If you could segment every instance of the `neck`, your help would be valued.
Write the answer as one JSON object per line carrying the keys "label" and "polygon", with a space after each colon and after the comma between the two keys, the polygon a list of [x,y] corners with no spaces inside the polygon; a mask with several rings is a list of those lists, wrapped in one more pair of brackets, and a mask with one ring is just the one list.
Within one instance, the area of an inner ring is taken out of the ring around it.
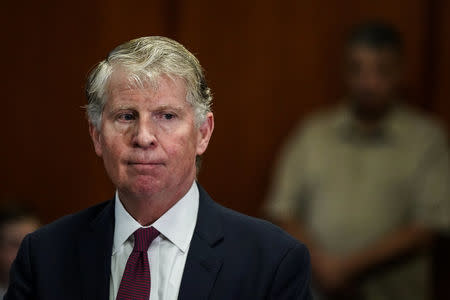
{"label": "neck", "polygon": [[170,188],[164,191],[157,193],[142,195],[138,195],[125,191],[118,190],[120,200],[124,207],[131,216],[143,226],[147,226],[154,223],[157,220],[182,198],[188,192],[191,187],[193,182],[173,188]]}
{"label": "neck", "polygon": [[381,119],[374,120],[368,119],[363,119],[357,118],[356,120],[356,124],[360,131],[363,132],[370,134],[371,132],[375,131],[379,128]]}
{"label": "neck", "polygon": [[378,109],[365,107],[361,105],[354,101],[351,106],[352,112],[357,122],[358,127],[363,131],[370,132],[377,129],[382,121],[386,119],[391,112],[393,108],[393,102],[383,107],[377,108]]}

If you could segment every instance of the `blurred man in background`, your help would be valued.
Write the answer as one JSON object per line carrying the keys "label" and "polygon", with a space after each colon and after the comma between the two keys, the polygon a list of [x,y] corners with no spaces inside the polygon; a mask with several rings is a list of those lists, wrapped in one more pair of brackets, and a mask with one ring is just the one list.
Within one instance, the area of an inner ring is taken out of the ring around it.
{"label": "blurred man in background", "polygon": [[15,258],[21,243],[26,234],[31,233],[39,227],[39,222],[35,216],[29,210],[17,205],[5,205],[0,208],[0,299],[2,299],[6,291],[9,279],[9,271],[12,263]]}
{"label": "blurred man in background", "polygon": [[280,224],[292,234],[306,243],[311,252],[313,273],[320,299],[428,299],[429,267],[429,257],[428,250],[435,234],[439,231],[447,231],[449,227],[449,160],[446,136],[434,121],[401,103],[399,88],[401,84],[403,47],[401,38],[394,28],[382,23],[371,22],[360,25],[350,35],[347,42],[345,62],[348,95],[342,105],[336,109],[316,115],[301,126],[287,143],[277,169],[266,207],[266,214]]}

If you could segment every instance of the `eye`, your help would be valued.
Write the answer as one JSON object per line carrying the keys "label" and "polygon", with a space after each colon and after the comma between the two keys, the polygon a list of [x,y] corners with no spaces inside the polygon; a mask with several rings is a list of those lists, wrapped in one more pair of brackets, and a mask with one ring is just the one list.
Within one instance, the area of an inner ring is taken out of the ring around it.
{"label": "eye", "polygon": [[165,120],[171,120],[175,118],[175,115],[170,113],[165,113],[162,115]]}
{"label": "eye", "polygon": [[118,119],[122,121],[130,121],[135,120],[135,115],[132,113],[122,113],[118,115]]}

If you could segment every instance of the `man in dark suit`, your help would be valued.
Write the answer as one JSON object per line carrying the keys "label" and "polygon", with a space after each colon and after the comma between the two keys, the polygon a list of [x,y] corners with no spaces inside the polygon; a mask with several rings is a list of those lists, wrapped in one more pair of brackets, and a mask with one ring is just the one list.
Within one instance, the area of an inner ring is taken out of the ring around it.
{"label": "man in dark suit", "polygon": [[5,299],[162,299],[310,299],[310,264],[308,251],[303,245],[273,225],[235,212],[216,204],[196,181],[198,159],[206,149],[214,127],[214,119],[210,108],[212,97],[198,60],[178,42],[162,37],[144,37],[123,44],[114,49],[90,74],[86,90],[88,99],[87,111],[91,135],[96,153],[103,159],[106,171],[117,189],[114,199],[61,219],[29,235],[24,239],[11,271],[9,288]]}

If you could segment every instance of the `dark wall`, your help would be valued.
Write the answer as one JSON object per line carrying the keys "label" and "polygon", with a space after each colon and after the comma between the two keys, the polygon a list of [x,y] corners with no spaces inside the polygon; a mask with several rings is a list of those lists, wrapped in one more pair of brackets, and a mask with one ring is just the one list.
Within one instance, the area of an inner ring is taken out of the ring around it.
{"label": "dark wall", "polygon": [[[8,1],[3,3],[0,15],[2,39],[0,50],[2,60],[1,101],[3,109],[0,142],[0,199],[23,199],[35,206],[44,223],[112,197],[113,189],[103,170],[102,163],[95,155],[90,141],[82,107],[85,103],[83,88],[86,75],[91,67],[100,60],[115,46],[127,40],[144,35],[165,35],[179,40],[198,56],[204,67],[215,96],[216,129],[200,175],[200,181],[218,202],[248,214],[257,215],[264,198],[277,152],[295,124],[313,111],[335,103],[341,94],[340,70],[342,37],[352,25],[368,18],[382,18],[396,25],[404,35],[407,49],[406,63],[409,101],[441,119],[450,132],[450,2],[442,0],[379,1],[357,0],[334,1],[262,0],[257,1],[159,0],[147,1],[98,0],[50,1]],[[436,270],[438,290],[443,296],[448,290],[448,269],[442,268]],[[448,265],[448,241],[446,247],[440,247],[437,265]]]}
{"label": "dark wall", "polygon": [[144,1],[97,0],[93,1],[26,1],[10,1],[2,5],[2,102],[1,159],[0,196],[26,199],[36,207],[45,223],[113,196],[113,188],[105,176],[101,162],[93,152],[82,107],[85,103],[83,88],[87,71],[116,45],[129,39],[145,35],[165,35],[179,40],[198,56],[204,67],[215,96],[216,129],[199,179],[217,201],[248,214],[256,215],[264,198],[272,166],[278,150],[293,126],[311,112],[336,102],[341,93],[340,68],[342,37],[351,25],[368,18],[382,18],[393,23],[404,33],[407,49],[407,73],[410,101],[442,119],[450,130],[449,96],[450,10],[448,1],[411,0],[407,2],[401,1],[331,1],[280,1],[270,0],[248,1],[166,0]]}

